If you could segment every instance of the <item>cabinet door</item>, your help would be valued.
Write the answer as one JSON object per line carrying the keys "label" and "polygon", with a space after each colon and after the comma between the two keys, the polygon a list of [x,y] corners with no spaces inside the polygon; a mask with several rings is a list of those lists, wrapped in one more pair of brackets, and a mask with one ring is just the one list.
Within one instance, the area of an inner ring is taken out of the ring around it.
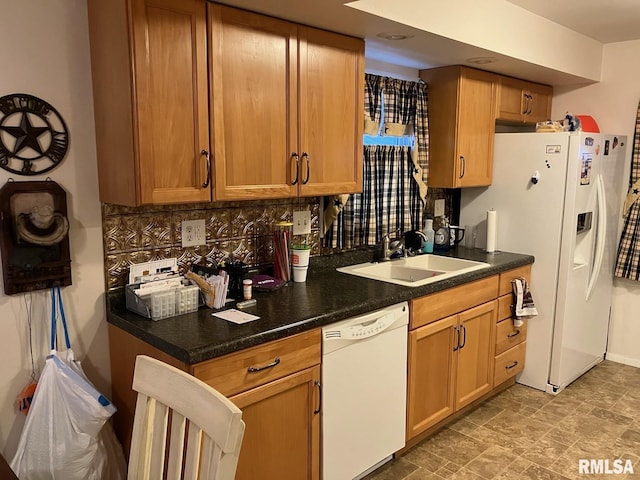
{"label": "cabinet door", "polygon": [[246,426],[236,474],[236,480],[267,480],[300,479],[317,480],[319,476],[319,412],[320,400],[318,383],[320,378],[320,367],[316,366],[266,384],[229,398],[243,411],[243,420]]}
{"label": "cabinet door", "polygon": [[[138,141],[139,204],[159,204],[206,201],[211,200],[206,157],[200,152],[209,150],[208,99],[206,39],[206,7],[204,2],[193,0],[133,0],[132,6],[134,73],[135,79],[134,115]],[[117,177],[119,172],[111,172]]]}
{"label": "cabinet door", "polygon": [[453,352],[458,340],[456,326],[458,317],[454,315],[409,332],[408,354],[407,439],[411,438],[439,422],[454,412],[455,403],[454,398],[454,387],[457,355]]}
{"label": "cabinet door", "polygon": [[300,62],[299,67],[300,89],[300,136],[299,140],[300,168],[300,195],[307,196],[362,192],[362,143],[364,83],[364,40],[306,27],[299,27]]}
{"label": "cabinet door", "polygon": [[455,168],[454,187],[484,186],[490,185],[492,180],[493,144],[495,125],[495,75],[486,72],[470,69],[463,69],[459,85],[459,96],[457,108],[457,136],[456,145]]}
{"label": "cabinet door", "polygon": [[291,184],[296,173],[291,154],[297,150],[298,123],[297,110],[297,26],[291,23],[245,11],[209,3],[210,39],[210,72],[215,182],[213,196],[217,200],[295,197],[298,187]]}
{"label": "cabinet door", "polygon": [[460,336],[459,346],[457,350],[456,390],[455,409],[460,409],[491,390],[493,383],[494,335],[494,331],[496,320],[497,302],[494,300],[465,311],[459,314]]}
{"label": "cabinet door", "polygon": [[551,110],[552,89],[550,86],[528,83],[527,92],[529,96],[529,106],[525,120],[526,123],[534,123],[550,120]]}
{"label": "cabinet door", "polygon": [[498,104],[497,119],[513,122],[534,124],[541,121],[545,121],[549,119],[551,111],[552,88],[549,86],[528,82],[521,80],[508,77],[501,77],[498,98]]}
{"label": "cabinet door", "polygon": [[523,90],[525,87],[526,83],[520,80],[508,77],[501,77],[499,84],[498,104],[497,119],[516,122],[523,122],[525,108]]}

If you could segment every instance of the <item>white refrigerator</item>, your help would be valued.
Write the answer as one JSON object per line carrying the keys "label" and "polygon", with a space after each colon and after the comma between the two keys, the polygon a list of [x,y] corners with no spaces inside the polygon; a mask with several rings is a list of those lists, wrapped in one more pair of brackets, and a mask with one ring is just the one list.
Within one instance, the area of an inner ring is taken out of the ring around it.
{"label": "white refrigerator", "polygon": [[602,360],[606,351],[614,266],[618,240],[618,227],[624,191],[623,182],[626,137],[582,132],[566,133],[500,133],[495,135],[493,178],[491,187],[462,189],[460,225],[477,225],[477,247],[485,247],[487,210],[495,209],[497,220],[496,256],[505,251],[535,255],[535,261],[532,267],[531,292],[539,315],[528,320],[525,367],[517,382],[551,393],[557,393]]}

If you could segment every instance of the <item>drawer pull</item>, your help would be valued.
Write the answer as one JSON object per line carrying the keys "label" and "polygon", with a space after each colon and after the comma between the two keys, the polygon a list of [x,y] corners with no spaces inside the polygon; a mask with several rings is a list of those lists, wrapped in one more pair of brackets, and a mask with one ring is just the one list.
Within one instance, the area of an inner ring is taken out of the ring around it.
{"label": "drawer pull", "polygon": [[316,415],[320,413],[322,405],[322,388],[321,384],[319,380],[314,380],[314,384],[318,389],[318,407],[312,412]]}
{"label": "drawer pull", "polygon": [[518,361],[515,361],[511,364],[504,367],[506,368],[504,369],[509,370],[517,366],[518,365]]}
{"label": "drawer pull", "polygon": [[247,372],[250,373],[254,373],[262,371],[276,366],[280,363],[280,359],[278,356],[273,362],[267,365],[260,367],[254,367],[252,366],[248,367]]}
{"label": "drawer pull", "polygon": [[519,330],[515,330],[517,331],[508,334],[507,336],[508,338],[512,338],[520,334],[522,332]]}

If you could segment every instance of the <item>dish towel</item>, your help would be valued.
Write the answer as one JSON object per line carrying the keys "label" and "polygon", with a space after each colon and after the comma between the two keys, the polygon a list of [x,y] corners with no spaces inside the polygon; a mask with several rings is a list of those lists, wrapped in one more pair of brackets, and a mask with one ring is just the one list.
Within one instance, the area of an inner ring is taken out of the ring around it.
{"label": "dish towel", "polygon": [[512,280],[512,288],[515,301],[514,320],[514,326],[519,327],[523,325],[525,319],[538,315],[538,313],[530,291],[525,278],[521,277]]}

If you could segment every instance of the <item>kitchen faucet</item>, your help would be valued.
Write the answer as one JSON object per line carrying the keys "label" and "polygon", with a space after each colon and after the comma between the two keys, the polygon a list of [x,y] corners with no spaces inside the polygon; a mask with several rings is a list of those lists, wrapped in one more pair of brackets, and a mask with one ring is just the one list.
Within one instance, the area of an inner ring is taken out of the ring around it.
{"label": "kitchen faucet", "polygon": [[[404,238],[399,238],[395,240],[391,241],[390,237],[388,233],[385,233],[381,241],[381,261],[389,261],[392,255],[403,250],[404,248]],[[404,253],[406,256],[406,248]]]}

